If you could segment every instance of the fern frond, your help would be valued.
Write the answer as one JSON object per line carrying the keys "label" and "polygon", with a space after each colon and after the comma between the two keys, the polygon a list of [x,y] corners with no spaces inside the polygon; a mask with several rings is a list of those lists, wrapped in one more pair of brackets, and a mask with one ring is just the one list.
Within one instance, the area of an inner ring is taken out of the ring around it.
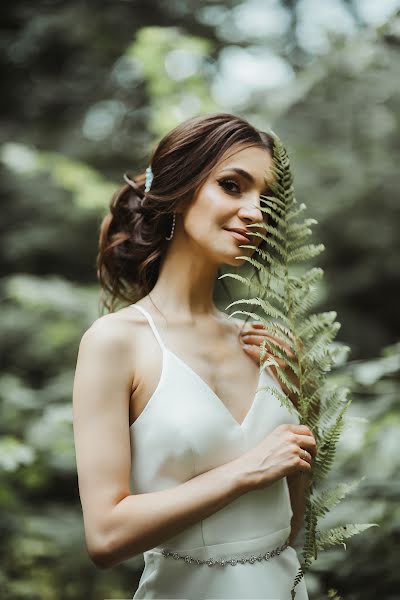
{"label": "fern frond", "polygon": [[315,513],[320,517],[322,517],[341,501],[346,495],[355,489],[365,477],[365,476],[357,480],[353,480],[352,482],[341,482],[334,488],[325,490],[313,499],[311,500],[313,504]]}
{"label": "fern frond", "polygon": [[275,212],[275,218],[278,214],[279,215],[284,218],[286,214],[286,210],[284,202],[278,200],[277,198],[267,197],[269,199],[264,201],[264,206],[268,207]]}
{"label": "fern frond", "polygon": [[278,215],[271,207],[266,206],[260,206],[260,210],[271,217],[283,228],[285,225],[285,220]]}
{"label": "fern frond", "polygon": [[298,218],[301,213],[307,208],[305,204],[306,203],[301,203],[297,209],[292,211],[292,213],[288,215],[287,219],[290,221]]}
{"label": "fern frond", "polygon": [[320,440],[320,443],[314,463],[314,480],[318,480],[326,476],[328,472],[331,468],[333,463],[336,451],[336,446],[344,425],[343,417],[351,402],[350,398],[342,408],[336,418],[333,424],[322,436]]}
{"label": "fern frond", "polygon": [[320,420],[320,426],[321,430],[326,429],[343,405],[348,401],[347,397],[350,392],[350,388],[340,388],[336,387],[327,391],[324,400],[324,409],[321,415]]}
{"label": "fern frond", "polygon": [[248,248],[254,250],[254,251],[262,256],[262,258],[272,265],[274,261],[273,260],[272,256],[270,256],[270,254],[264,250],[259,246],[258,247],[248,244],[243,244],[238,247],[243,248]]}
{"label": "fern frond", "polygon": [[[266,232],[280,240],[284,242],[286,241],[286,236],[276,228],[270,225],[263,223],[265,224],[251,224],[257,226],[257,228],[263,228]],[[263,241],[267,241],[269,238],[266,234],[260,233],[259,231],[255,231],[251,233],[251,235],[252,236],[260,237]],[[252,226],[249,223],[248,227]]]}
{"label": "fern frond", "polygon": [[307,244],[301,246],[295,250],[288,253],[288,263],[298,262],[302,261],[306,261],[320,254],[326,247],[322,244]]}
{"label": "fern frond", "polygon": [[[289,389],[289,391],[295,394],[298,394],[300,390],[299,390],[298,386],[295,385],[292,380],[287,377],[285,370],[278,368],[276,374],[277,378]],[[274,362],[273,358],[269,357],[263,364],[263,367],[273,365],[279,367],[278,363]]]}
{"label": "fern frond", "polygon": [[293,586],[291,590],[291,600],[295,600],[296,592],[295,593],[295,588],[300,582],[303,578],[304,577],[304,573],[301,566],[300,566],[296,574],[294,581]]}
{"label": "fern frond", "polygon": [[[267,245],[268,245],[275,249],[280,254],[282,258],[286,260],[288,253],[286,247],[286,245],[281,243],[280,240],[274,238],[270,236],[269,237],[263,236],[261,234],[257,237],[262,237]],[[253,247],[256,251],[260,249],[260,247]],[[250,246],[245,246],[248,247]]]}
{"label": "fern frond", "polygon": [[[269,391],[288,411],[297,416],[298,422],[310,426],[317,441],[317,454],[313,461],[304,514],[305,529],[301,563],[290,594],[295,598],[295,588],[318,555],[319,551],[330,545],[336,544],[376,524],[358,524],[346,525],[321,532],[318,526],[319,520],[328,514],[355,486],[355,482],[342,484],[316,494],[315,489],[327,475],[334,462],[338,442],[344,426],[344,417],[352,399],[348,397],[349,390],[336,384],[329,385],[328,376],[343,348],[333,343],[341,325],[336,319],[337,313],[333,311],[310,314],[319,294],[318,285],[324,273],[320,267],[312,267],[299,274],[297,267],[319,255],[325,248],[324,244],[309,243],[313,225],[318,224],[316,219],[302,217],[307,205],[295,198],[289,156],[279,137],[272,132],[274,142],[272,168],[273,182],[269,186],[269,194],[260,196],[260,211],[269,218],[248,226],[254,228],[252,241],[258,238],[262,241],[257,245],[251,243],[239,246],[252,251],[250,256],[241,255],[236,258],[249,264],[262,280],[262,284],[254,284],[236,274],[223,274],[244,284],[252,297],[234,301],[227,308],[242,306],[230,315],[242,314],[261,323],[274,339],[265,338],[260,346],[260,368],[274,367],[274,385],[261,388]],[[282,388],[297,397],[296,407]],[[281,344],[286,345],[294,355],[289,356]],[[279,367],[278,359],[285,361],[286,368]]]}
{"label": "fern frond", "polygon": [[[264,339],[260,347],[260,355],[263,356],[265,347],[268,347],[268,351],[272,353],[275,356],[282,359],[295,375],[296,374],[298,378],[300,375],[299,364],[298,366],[297,360],[288,355],[285,349],[280,346],[276,341],[284,341],[276,335],[274,341],[268,338]],[[289,343],[292,348],[294,343],[291,339]]]}
{"label": "fern frond", "polygon": [[243,259],[248,262],[262,272],[266,272],[266,267],[261,263],[255,259],[252,259],[254,258],[247,256],[244,255],[235,257],[237,259]]}
{"label": "fern frond", "polygon": [[306,318],[303,323],[299,328],[299,334],[302,339],[308,339],[310,336],[315,335],[333,323],[336,318],[337,314],[335,311],[330,311],[326,312],[320,313],[318,315],[314,314]]}
{"label": "fern frond", "polygon": [[342,324],[335,322],[330,325],[326,325],[323,330],[314,333],[313,337],[308,337],[305,343],[303,351],[303,357],[305,357],[312,361],[318,360],[320,355],[326,350],[327,345],[331,344]]}
{"label": "fern frond", "polygon": [[346,550],[346,547],[344,540],[375,526],[379,527],[379,524],[375,523],[366,523],[364,524],[349,524],[321,531],[317,531],[317,543],[318,549],[326,549],[327,547],[342,544]]}
{"label": "fern frond", "polygon": [[259,391],[267,391],[277,398],[281,406],[285,407],[289,412],[300,419],[301,415],[287,395],[280,390],[273,386],[263,386],[259,388]]}
{"label": "fern frond", "polygon": [[294,285],[300,289],[308,289],[316,284],[318,280],[322,279],[324,273],[322,269],[318,267],[313,267],[307,271],[301,276],[295,276],[288,274],[288,281],[292,282]]}
{"label": "fern frond", "polygon": [[[260,198],[261,202],[271,206],[278,206],[280,209],[282,214],[284,215],[287,209],[287,208],[286,204],[284,200],[281,200],[276,196],[260,195]],[[278,184],[280,183],[276,183],[277,189],[280,189],[284,195],[284,189]]]}
{"label": "fern frond", "polygon": [[302,232],[307,232],[307,236],[312,233],[310,226],[318,223],[317,219],[311,218],[306,218],[303,222],[299,223],[295,223],[289,222],[287,228],[287,237],[290,241],[292,239],[297,240],[303,237],[304,233]]}
{"label": "fern frond", "polygon": [[250,305],[255,305],[260,307],[264,310],[266,314],[274,318],[280,318],[285,321],[286,317],[284,313],[275,307],[269,302],[261,298],[248,298],[250,299],[236,300],[229,304],[226,308],[228,309],[235,305],[244,303]]}
{"label": "fern frond", "polygon": [[[234,279],[245,285],[249,288],[251,289],[255,284],[248,278],[244,276],[240,275],[236,273],[225,273],[218,277],[218,279],[222,279],[226,277]],[[259,286],[257,284],[256,288],[257,290]]]}

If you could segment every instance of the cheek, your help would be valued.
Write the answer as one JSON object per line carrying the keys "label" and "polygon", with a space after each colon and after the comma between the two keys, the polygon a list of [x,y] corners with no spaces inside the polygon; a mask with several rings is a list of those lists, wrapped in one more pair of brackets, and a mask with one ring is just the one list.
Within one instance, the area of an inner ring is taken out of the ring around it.
{"label": "cheek", "polygon": [[197,206],[193,206],[188,210],[183,219],[183,229],[188,239],[194,240],[201,245],[204,245],[204,241],[210,238],[210,228],[212,221],[210,216],[202,209]]}
{"label": "cheek", "polygon": [[218,190],[217,191],[214,186],[202,191],[186,212],[184,219],[184,228],[191,236],[196,237],[213,233],[222,228],[230,217],[229,205]]}

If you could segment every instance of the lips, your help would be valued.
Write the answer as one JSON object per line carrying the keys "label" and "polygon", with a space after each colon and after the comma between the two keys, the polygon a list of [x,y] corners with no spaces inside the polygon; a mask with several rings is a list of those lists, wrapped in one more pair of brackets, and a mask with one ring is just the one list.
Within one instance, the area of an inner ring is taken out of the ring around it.
{"label": "lips", "polygon": [[244,233],[242,230],[238,229],[227,229],[225,230],[232,234],[232,236],[236,238],[238,240],[244,243],[250,243],[250,239],[244,235]]}

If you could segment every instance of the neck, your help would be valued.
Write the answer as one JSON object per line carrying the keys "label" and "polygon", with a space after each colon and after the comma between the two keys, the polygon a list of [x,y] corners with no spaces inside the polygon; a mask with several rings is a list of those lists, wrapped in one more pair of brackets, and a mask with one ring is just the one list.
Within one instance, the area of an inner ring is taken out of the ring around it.
{"label": "neck", "polygon": [[213,298],[215,281],[217,276],[218,264],[213,263],[198,250],[188,248],[186,243],[184,249],[178,242],[171,245],[161,265],[158,279],[156,284],[149,295],[150,300],[154,303],[163,315],[179,321],[190,322],[200,318],[217,317],[221,314],[216,307]]}

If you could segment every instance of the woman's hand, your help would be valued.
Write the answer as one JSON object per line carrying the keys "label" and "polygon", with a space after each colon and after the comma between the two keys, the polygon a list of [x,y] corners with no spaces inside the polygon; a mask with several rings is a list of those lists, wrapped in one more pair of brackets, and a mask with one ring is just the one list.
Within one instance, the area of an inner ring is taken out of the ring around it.
{"label": "woman's hand", "polygon": [[[239,338],[245,352],[259,365],[260,364],[261,344],[265,338],[272,340],[278,347],[282,348],[288,357],[292,358],[296,357],[288,345],[266,331],[263,323],[255,321],[244,325],[237,323],[240,327],[240,333]],[[264,358],[273,357],[281,368],[286,369],[288,378],[297,386],[298,384],[298,378],[288,366],[285,360],[280,357],[274,355],[266,345],[266,353]],[[296,395],[287,388],[280,380],[277,375],[277,366],[270,365],[266,368],[281,387],[283,391],[293,402],[296,406],[297,400]],[[289,334],[293,338],[293,335]]]}
{"label": "woman's hand", "polygon": [[[265,337],[271,340],[278,346],[284,350],[288,357],[293,358],[295,355],[287,344],[279,340],[274,336],[266,331],[264,326],[262,323],[254,321],[242,327],[240,333],[240,339],[244,349],[248,354],[254,360],[259,364],[260,363],[261,345]],[[287,363],[280,357],[276,356],[271,352],[267,350],[266,356],[273,356],[281,368],[287,368]]]}
{"label": "woman's hand", "polygon": [[302,425],[285,423],[278,426],[274,429],[258,444],[246,452],[237,459],[241,469],[247,474],[251,489],[261,489],[284,477],[288,477],[301,472],[310,473],[312,460],[315,456],[317,447],[313,433],[308,426]]}

